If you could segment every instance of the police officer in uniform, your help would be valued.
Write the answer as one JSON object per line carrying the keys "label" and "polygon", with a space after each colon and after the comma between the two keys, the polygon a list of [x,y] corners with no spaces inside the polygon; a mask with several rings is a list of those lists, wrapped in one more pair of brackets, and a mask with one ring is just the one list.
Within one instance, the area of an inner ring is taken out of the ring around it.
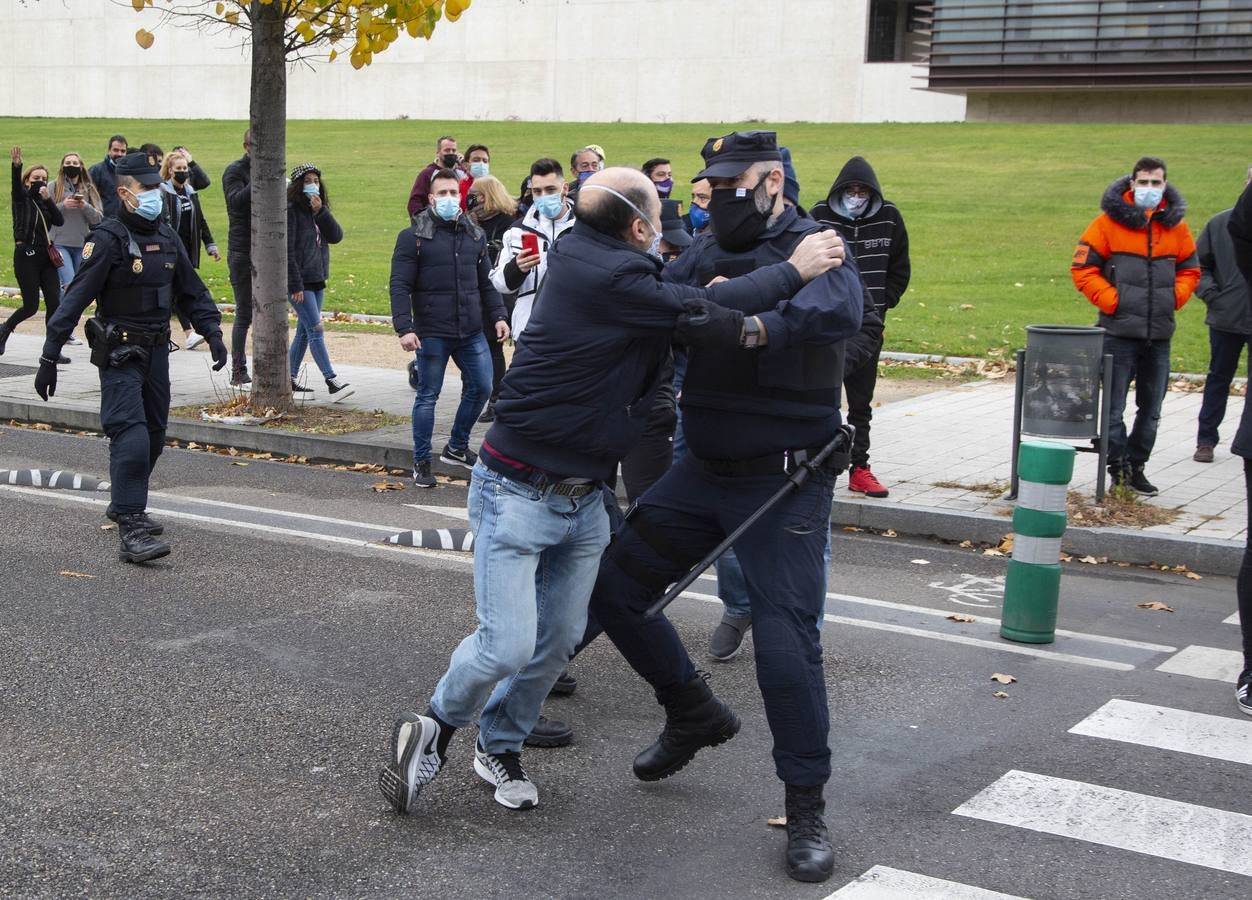
{"label": "police officer in uniform", "polygon": [[[680,402],[688,453],[642,495],[615,536],[601,568],[590,606],[611,639],[635,670],[650,683],[667,714],[663,733],[633,762],[635,775],[646,782],[668,777],[687,764],[700,748],[728,741],[741,727],[736,714],[715,697],[697,672],[674,628],[665,617],[644,618],[644,609],[781,487],[791,470],[839,436],[843,341],[862,328],[864,291],[852,260],[812,281],[776,310],[774,298],[762,297],[750,307],[733,310],[708,304],[684,331],[690,357]],[[829,724],[819,631],[825,591],[825,559],[835,471],[820,470],[760,519],[734,544],[751,596],[757,677],[773,739],[776,774],[785,784],[788,842],[785,858],[788,875],[800,881],[824,881],[833,871],[833,853],[824,821],[823,788],[830,775]],[[701,285],[783,260],[806,234],[827,227],[801,217],[783,202],[784,170],[774,132],[756,131],[709,139],[702,152],[706,165],[694,178],[711,181],[711,234],[702,234],[665,272],[665,279]]]}
{"label": "police officer in uniform", "polygon": [[168,555],[170,546],[156,538],[164,529],[146,514],[149,475],[164,445],[170,398],[169,369],[169,321],[175,305],[191,319],[197,332],[207,339],[217,371],[225,365],[228,354],[221,335],[221,316],[174,230],[159,221],[163,207],[160,191],[160,175],[154,157],[134,151],[118,160],[115,170],[119,214],[100,223],[83,249],[83,263],[47,325],[46,338],[34,387],[44,401],[55,393],[57,378],[56,360],[85,308],[96,299],[97,313],[85,326],[94,364],[100,368],[102,428],[110,439],[111,502],[106,515],[118,523],[121,561],[144,562]]}

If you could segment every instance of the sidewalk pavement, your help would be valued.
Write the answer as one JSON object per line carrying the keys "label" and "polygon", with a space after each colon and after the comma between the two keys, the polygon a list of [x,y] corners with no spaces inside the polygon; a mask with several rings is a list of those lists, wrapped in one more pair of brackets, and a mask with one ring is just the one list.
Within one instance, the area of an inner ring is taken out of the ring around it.
{"label": "sidewalk pavement", "polygon": [[[891,490],[888,499],[871,499],[847,491],[845,478],[837,486],[832,521],[837,525],[994,544],[1011,531],[1011,503],[987,492],[986,485],[1009,482],[1014,384],[1008,379],[960,386],[892,403],[874,410],[872,462],[874,473]],[[1228,454],[1228,441],[1218,448],[1214,464],[1192,462],[1200,393],[1169,392],[1165,400],[1157,443],[1146,473],[1162,492],[1147,502],[1181,511],[1175,522],[1145,529],[1069,527],[1064,540],[1066,552],[1136,563],[1183,564],[1202,573],[1236,574],[1247,538],[1247,511],[1241,459]],[[0,420],[43,421],[63,428],[98,429],[99,383],[86,346],[65,347],[72,365],[62,367],[54,401],[44,404],[32,390],[42,336],[14,333],[0,362]],[[307,435],[262,428],[172,419],[168,434],[171,439],[339,462],[363,462],[408,469],[411,465],[411,434],[407,425],[342,436]],[[405,371],[343,365],[336,370],[356,391],[340,405],[408,416],[413,397]],[[173,406],[209,404],[231,395],[226,372],[212,373],[206,350],[172,352],[170,360]],[[450,366],[437,410],[434,444],[436,457],[448,435],[461,388],[456,368]],[[1097,465],[1095,453],[1078,453],[1072,489],[1094,496]],[[1223,431],[1231,437],[1241,414],[1245,398],[1231,396]],[[307,383],[316,389],[310,403],[330,406],[322,380],[311,366]],[[464,469],[441,467],[436,458],[435,471],[464,477]],[[478,425],[470,439],[473,447],[487,426]]]}

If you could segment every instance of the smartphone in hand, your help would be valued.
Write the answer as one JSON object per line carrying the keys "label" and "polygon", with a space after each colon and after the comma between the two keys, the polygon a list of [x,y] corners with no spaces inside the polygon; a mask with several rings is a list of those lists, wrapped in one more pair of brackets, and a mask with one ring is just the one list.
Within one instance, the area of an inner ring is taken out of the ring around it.
{"label": "smartphone in hand", "polygon": [[538,254],[539,250],[539,236],[532,233],[523,233],[522,238],[522,249],[524,253]]}

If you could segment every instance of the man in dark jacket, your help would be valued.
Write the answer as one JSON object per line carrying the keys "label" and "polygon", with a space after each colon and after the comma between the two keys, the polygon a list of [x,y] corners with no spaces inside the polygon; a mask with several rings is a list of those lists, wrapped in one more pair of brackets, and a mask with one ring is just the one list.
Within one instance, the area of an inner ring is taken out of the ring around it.
{"label": "man in dark jacket", "polygon": [[[1149,496],[1157,493],[1144,471],[1155,442],[1162,404],[1168,385],[1171,339],[1176,326],[1175,313],[1188,301],[1200,278],[1195,242],[1183,218],[1187,206],[1178,191],[1166,181],[1166,162],[1156,157],[1140,157],[1129,175],[1120,177],[1107,188],[1100,202],[1101,212],[1084,231],[1072,257],[1071,276],[1077,288],[1099,309],[1098,324],[1105,329],[1104,352],[1113,356],[1108,453],[1108,469],[1113,483]],[[1136,382],[1136,416],[1129,436],[1123,420],[1131,378]]]}
{"label": "man in dark jacket", "polygon": [[102,210],[105,218],[116,217],[120,208],[117,196],[115,168],[117,160],[126,155],[128,148],[128,141],[123,135],[115,134],[109,140],[105,159],[90,168],[89,173],[99,193],[102,203]]}
{"label": "man in dark jacket", "polygon": [[[1237,582],[1237,592],[1244,664],[1236,682],[1236,703],[1241,712],[1252,716],[1252,541],[1246,546]],[[1252,286],[1252,183],[1245,187],[1230,216],[1226,226],[1234,247],[1234,259],[1246,285]],[[1243,458],[1247,507],[1252,519],[1252,403],[1245,402],[1239,426],[1231,448],[1231,453]],[[1245,296],[1247,304],[1252,307],[1252,289]]]}
{"label": "man in dark jacket", "polygon": [[[452,732],[472,724],[481,708],[474,769],[495,788],[496,801],[515,810],[536,806],[539,794],[519,763],[522,744],[537,720],[542,703],[584,631],[588,600],[610,532],[601,489],[644,426],[665,373],[672,333],[687,300],[709,298],[745,309],[757,304],[782,339],[786,299],[800,290],[803,282],[836,265],[840,248],[830,239],[805,239],[791,257],[746,277],[706,289],[663,283],[660,260],[649,254],[661,231],[657,191],[642,173],[617,167],[594,174],[581,191],[577,224],[550,252],[548,277],[527,332],[502,383],[496,416],[472,474],[468,504],[475,541],[475,590],[479,627],[457,647],[424,715],[405,714],[393,728],[389,763],[379,777],[382,793],[400,813],[412,812],[419,792],[443,768]],[[778,304],[784,312],[764,312]]]}
{"label": "man in dark jacket", "polygon": [[[1207,306],[1205,322],[1209,329],[1211,356],[1198,423],[1197,446],[1193,459],[1198,462],[1213,463],[1215,447],[1219,441],[1218,429],[1225,415],[1230,385],[1251,331],[1248,304],[1248,287],[1236,265],[1234,248],[1228,225],[1232,210],[1228,209],[1214,216],[1205,226],[1196,245],[1202,275],[1196,293]],[[1248,170],[1245,185],[1252,183],[1252,170]]]}
{"label": "man in dark jacket", "polygon": [[[871,298],[885,324],[887,310],[896,307],[907,288],[911,274],[907,229],[898,208],[884,197],[873,168],[863,157],[854,156],[846,163],[833,183],[825,201],[809,210],[813,218],[833,225],[849,244]],[[848,356],[843,379],[847,400],[848,420],[856,429],[848,484],[849,490],[873,497],[887,497],[888,491],[873,474],[869,464],[870,430],[881,343],[872,353],[855,362]]]}
{"label": "man in dark jacket", "polygon": [[250,258],[251,214],[251,176],[250,157],[251,133],[249,128],[243,136],[244,155],[226,167],[221,181],[228,217],[228,272],[235,303],[235,317],[231,339],[231,385],[243,385],[252,382],[247,370],[246,343],[253,313],[252,292],[252,270]]}
{"label": "man in dark jacket", "polygon": [[449,440],[440,453],[440,461],[472,469],[477,455],[468,448],[469,433],[492,392],[492,361],[483,331],[483,321],[494,322],[496,339],[503,342],[510,334],[504,302],[489,280],[491,266],[483,230],[462,213],[457,173],[445,168],[435,173],[426,207],[414,217],[414,224],[399,233],[392,258],[390,289],[393,325],[405,352],[418,352],[419,384],[412,412],[415,487],[432,488],[438,484],[431,472],[431,444],[435,410],[449,359],[455,362],[465,382]]}

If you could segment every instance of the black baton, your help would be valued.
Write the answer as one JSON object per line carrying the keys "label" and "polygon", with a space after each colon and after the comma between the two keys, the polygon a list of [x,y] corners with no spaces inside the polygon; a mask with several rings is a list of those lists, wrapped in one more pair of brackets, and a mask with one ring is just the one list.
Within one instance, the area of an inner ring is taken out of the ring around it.
{"label": "black baton", "polygon": [[854,431],[852,425],[843,425],[834,439],[826,445],[814,456],[804,461],[777,491],[676,583],[643,614],[645,618],[653,617],[662,611],[723,555],[760,518],[789,494],[803,485],[813,471],[824,465],[831,455],[844,448],[850,448]]}

